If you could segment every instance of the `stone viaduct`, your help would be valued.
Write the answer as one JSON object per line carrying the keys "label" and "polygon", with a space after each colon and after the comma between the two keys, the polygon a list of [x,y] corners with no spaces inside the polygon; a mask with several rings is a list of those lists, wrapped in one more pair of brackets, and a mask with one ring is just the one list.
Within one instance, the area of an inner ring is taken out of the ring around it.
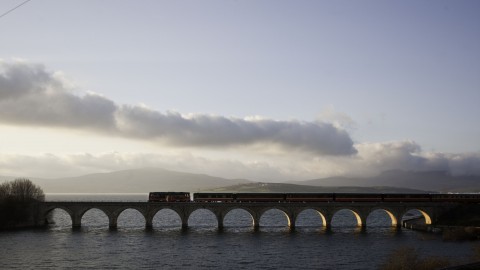
{"label": "stone viaduct", "polygon": [[358,226],[365,227],[367,218],[370,213],[379,209],[385,211],[390,217],[392,226],[401,227],[402,218],[409,210],[418,210],[424,217],[426,225],[434,225],[440,215],[444,212],[458,205],[460,203],[444,202],[319,202],[315,203],[269,202],[254,203],[238,202],[219,203],[179,202],[162,203],[146,202],[78,202],[52,201],[41,203],[39,211],[39,225],[45,224],[49,214],[55,209],[62,209],[70,215],[73,228],[81,227],[81,221],[84,214],[91,209],[98,209],[104,212],[108,218],[110,228],[116,228],[119,215],[126,209],[134,209],[141,213],[145,219],[147,228],[152,228],[154,215],[162,209],[170,209],[177,213],[181,220],[183,228],[187,228],[190,215],[198,209],[207,209],[215,215],[218,223],[218,228],[223,228],[224,217],[231,211],[235,209],[243,209],[251,215],[254,228],[258,228],[261,216],[268,210],[277,209],[283,212],[287,218],[289,227],[294,230],[297,218],[302,211],[309,209],[315,210],[320,216],[324,227],[330,228],[332,219],[337,211],[345,209],[352,211],[356,218]]}

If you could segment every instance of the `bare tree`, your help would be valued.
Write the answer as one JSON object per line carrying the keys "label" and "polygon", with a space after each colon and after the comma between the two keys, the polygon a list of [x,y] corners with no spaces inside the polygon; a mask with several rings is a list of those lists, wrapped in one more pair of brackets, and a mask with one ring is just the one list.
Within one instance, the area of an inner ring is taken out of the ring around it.
{"label": "bare tree", "polygon": [[45,197],[42,189],[34,184],[29,179],[17,179],[13,181],[0,184],[0,228],[16,228],[19,226],[32,226],[33,223],[29,221],[33,218],[36,210],[34,206],[36,202],[43,201]]}
{"label": "bare tree", "polygon": [[39,201],[43,201],[45,197],[43,190],[39,187],[34,184],[28,179],[24,179],[20,178],[22,179],[17,179],[11,182],[10,183],[10,196],[15,200],[20,202]]}
{"label": "bare tree", "polygon": [[0,202],[1,202],[7,199],[11,193],[10,189],[11,187],[10,183],[6,182],[1,184],[0,185]]}

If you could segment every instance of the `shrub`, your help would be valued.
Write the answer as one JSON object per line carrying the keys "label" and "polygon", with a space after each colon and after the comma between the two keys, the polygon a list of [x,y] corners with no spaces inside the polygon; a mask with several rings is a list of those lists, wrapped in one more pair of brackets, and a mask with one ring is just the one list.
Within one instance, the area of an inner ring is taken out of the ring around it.
{"label": "shrub", "polygon": [[422,258],[418,256],[418,252],[413,248],[404,247],[396,250],[391,253],[387,260],[380,268],[386,270],[428,270],[441,269],[450,265],[449,259],[437,257],[432,257]]}

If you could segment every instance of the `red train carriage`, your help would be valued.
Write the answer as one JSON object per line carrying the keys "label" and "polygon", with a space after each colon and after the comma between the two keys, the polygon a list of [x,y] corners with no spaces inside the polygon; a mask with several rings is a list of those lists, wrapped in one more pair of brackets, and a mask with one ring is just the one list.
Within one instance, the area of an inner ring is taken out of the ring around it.
{"label": "red train carriage", "polygon": [[150,192],[149,195],[149,202],[166,202],[166,200],[167,192]]}
{"label": "red train carriage", "polygon": [[382,201],[382,194],[376,193],[335,193],[334,196],[334,200],[338,202],[377,202]]}
{"label": "red train carriage", "polygon": [[480,201],[480,194],[468,193],[459,193],[455,194],[431,194],[432,201],[441,202],[458,202],[475,203],[479,203]]}
{"label": "red train carriage", "polygon": [[[333,201],[338,202],[425,202],[433,201],[442,202],[457,202],[480,203],[480,194],[432,194],[412,193],[408,194],[394,193],[388,193],[384,194],[376,193],[194,193],[194,201],[197,202],[329,202]],[[190,194],[187,192],[151,192],[149,196],[149,202],[186,202],[190,201]]]}
{"label": "red train carriage", "polygon": [[285,201],[285,194],[281,193],[194,193],[194,201],[197,202],[278,202]]}
{"label": "red train carriage", "polygon": [[406,194],[390,193],[386,193],[388,194],[383,194],[383,201],[388,202],[420,202],[431,201],[431,194],[421,194],[423,193],[415,194]]}
{"label": "red train carriage", "polygon": [[167,202],[190,202],[190,193],[188,192],[174,192],[176,193],[171,193],[167,195],[166,200],[167,198]]}
{"label": "red train carriage", "polygon": [[233,202],[234,200],[234,193],[195,193],[193,195],[194,197],[194,201],[197,202]]}
{"label": "red train carriage", "polygon": [[149,202],[190,202],[190,193],[188,192],[150,192],[149,195]]}
{"label": "red train carriage", "polygon": [[333,201],[334,195],[333,193],[287,193],[286,196],[286,201],[289,202],[328,202]]}
{"label": "red train carriage", "polygon": [[234,197],[237,202],[284,202],[285,200],[285,194],[283,193],[236,193]]}

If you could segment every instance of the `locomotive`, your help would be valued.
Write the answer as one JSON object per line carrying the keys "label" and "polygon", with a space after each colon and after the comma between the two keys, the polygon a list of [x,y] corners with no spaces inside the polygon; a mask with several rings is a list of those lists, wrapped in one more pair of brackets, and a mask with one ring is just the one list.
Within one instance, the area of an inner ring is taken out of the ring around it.
{"label": "locomotive", "polygon": [[435,193],[223,193],[194,193],[192,201],[189,192],[150,192],[148,202],[206,202],[210,203],[227,202],[463,202],[480,203],[480,194],[468,193],[459,194]]}
{"label": "locomotive", "polygon": [[148,202],[189,202],[191,201],[189,192],[150,192],[149,194],[149,198]]}

